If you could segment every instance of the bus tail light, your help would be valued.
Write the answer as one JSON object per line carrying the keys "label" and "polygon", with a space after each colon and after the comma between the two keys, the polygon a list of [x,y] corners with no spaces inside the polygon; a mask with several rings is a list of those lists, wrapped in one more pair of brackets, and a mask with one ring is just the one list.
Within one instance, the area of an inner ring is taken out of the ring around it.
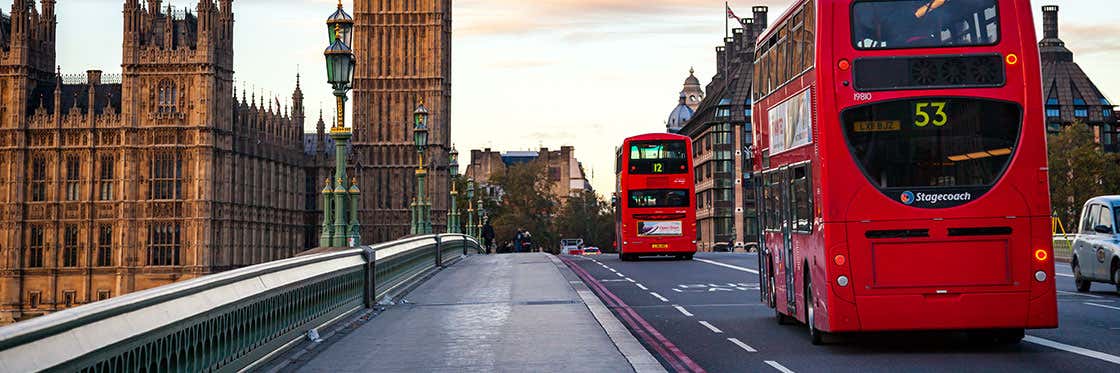
{"label": "bus tail light", "polygon": [[850,69],[851,67],[851,62],[846,59],[841,59],[838,63],[838,69],[842,71],[846,71]]}
{"label": "bus tail light", "polygon": [[836,255],[834,258],[834,263],[838,266],[844,266],[846,263],[846,258],[845,256],[841,254],[842,255]]}
{"label": "bus tail light", "polygon": [[1008,65],[1016,65],[1019,61],[1019,57],[1015,54],[1008,54],[1006,57],[1006,61]]}
{"label": "bus tail light", "polygon": [[1044,249],[1039,249],[1035,251],[1034,256],[1037,261],[1042,262],[1046,262],[1049,257],[1049,256],[1048,252]]}

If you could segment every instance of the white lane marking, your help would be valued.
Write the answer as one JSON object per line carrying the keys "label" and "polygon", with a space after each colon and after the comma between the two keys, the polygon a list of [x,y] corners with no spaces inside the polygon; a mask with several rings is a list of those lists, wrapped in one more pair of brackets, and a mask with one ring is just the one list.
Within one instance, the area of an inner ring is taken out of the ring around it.
{"label": "white lane marking", "polygon": [[699,321],[699,323],[707,328],[713,332],[718,334],[722,334],[724,332],[713,325],[709,323],[706,321]]}
{"label": "white lane marking", "polygon": [[678,292],[682,292],[682,293],[684,292],[679,289],[673,288],[672,290]]}
{"label": "white lane marking", "polygon": [[1117,356],[1066,344],[1029,335],[1024,337],[1024,341],[1036,344],[1085,356],[1116,364],[1120,364],[1120,356]]}
{"label": "white lane marking", "polygon": [[736,338],[728,338],[728,342],[729,341],[735,344],[748,352],[757,352],[757,350],[750,346],[744,343]]}
{"label": "white lane marking", "polygon": [[628,281],[632,283],[636,283],[636,281],[628,277],[624,279],[627,281]]}
{"label": "white lane marking", "polygon": [[668,302],[668,299],[655,292],[650,292],[651,295],[655,297],[664,302]]}
{"label": "white lane marking", "polygon": [[785,373],[794,373],[793,371],[785,367],[779,363],[775,361],[774,361],[769,360],[764,362],[779,371]]}
{"label": "white lane marking", "polygon": [[1072,292],[1058,290],[1057,292],[1059,293],[1071,295],[1081,296],[1093,298],[1103,298],[1100,296],[1089,294],[1080,293]]}
{"label": "white lane marking", "polygon": [[675,308],[683,314],[688,317],[693,317],[694,315],[686,310],[684,307],[677,305],[673,305],[674,309]]}
{"label": "white lane marking", "polygon": [[614,268],[609,268],[610,271],[613,272],[617,273],[617,270],[613,269]]}
{"label": "white lane marking", "polygon": [[1075,277],[1074,275],[1062,273],[1055,272],[1056,277],[1057,276],[1066,277],[1072,278]]}
{"label": "white lane marking", "polygon": [[616,273],[617,276],[621,277],[625,277],[625,275],[621,273]]}
{"label": "white lane marking", "polygon": [[643,285],[639,283],[635,283],[636,286],[643,290],[648,291],[649,289]]}
{"label": "white lane marking", "polygon": [[695,258],[694,260],[701,262],[719,266],[731,269],[756,274],[760,273],[756,270],[727,264],[715,261],[705,259]]}
{"label": "white lane marking", "polygon": [[1091,306],[1106,308],[1116,310],[1120,310],[1120,307],[1109,306],[1105,305],[1098,304],[1085,302],[1083,304]]}

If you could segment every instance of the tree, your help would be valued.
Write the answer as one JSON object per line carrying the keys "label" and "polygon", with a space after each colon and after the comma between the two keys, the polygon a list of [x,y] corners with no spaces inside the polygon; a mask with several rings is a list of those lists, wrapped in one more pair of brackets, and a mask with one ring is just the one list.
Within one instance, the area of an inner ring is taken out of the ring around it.
{"label": "tree", "polygon": [[511,166],[492,175],[490,183],[502,190],[501,202],[491,200],[488,202],[497,204],[486,206],[500,246],[502,242],[512,241],[518,228],[524,229],[531,233],[534,245],[547,249],[557,245],[558,240],[552,228],[552,220],[558,206],[558,202],[551,192],[552,184],[548,177],[546,166],[540,162],[531,162]]}
{"label": "tree", "polygon": [[569,198],[560,211],[555,221],[555,229],[561,238],[581,238],[589,245],[597,246],[601,248],[610,248],[614,238],[614,224],[609,202],[605,201],[592,191],[584,191],[582,194]]}
{"label": "tree", "polygon": [[1050,180],[1053,214],[1061,220],[1068,231],[1078,224],[1080,209],[1085,202],[1092,197],[1109,194],[1115,194],[1120,188],[1120,155],[1104,153],[1099,144],[1095,143],[1093,134],[1089,126],[1079,123],[1075,123],[1062,129],[1058,134],[1048,136]]}

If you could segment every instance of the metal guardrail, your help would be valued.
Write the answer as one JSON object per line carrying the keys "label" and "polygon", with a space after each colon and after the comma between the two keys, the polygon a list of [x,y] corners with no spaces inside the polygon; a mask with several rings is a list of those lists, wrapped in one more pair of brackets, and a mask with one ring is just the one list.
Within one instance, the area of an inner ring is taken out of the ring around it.
{"label": "metal guardrail", "polygon": [[469,253],[480,251],[476,239],[462,235],[450,234],[415,237],[378,245],[310,255],[271,262],[176,283],[66,310],[0,328],[0,372],[63,371],[101,372],[164,371],[238,371],[264,361],[274,353],[298,342],[309,330],[321,327],[364,308],[371,308],[386,295],[411,283],[429,270],[450,264]]}
{"label": "metal guardrail", "polygon": [[1068,261],[1072,260],[1073,251],[1072,244],[1077,234],[1057,234],[1053,236],[1053,244],[1054,256],[1056,260],[1061,260]]}

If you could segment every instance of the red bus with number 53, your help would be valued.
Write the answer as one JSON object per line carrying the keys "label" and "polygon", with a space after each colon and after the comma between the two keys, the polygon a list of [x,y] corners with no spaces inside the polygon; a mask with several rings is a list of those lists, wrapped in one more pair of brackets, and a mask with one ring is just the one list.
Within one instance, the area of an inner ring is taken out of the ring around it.
{"label": "red bus with number 53", "polygon": [[615,211],[616,243],[620,258],[624,261],[636,260],[640,256],[674,256],[681,259],[691,260],[696,251],[696,220],[691,141],[689,137],[672,134],[648,134],[625,139],[616,153],[616,192],[612,201]]}
{"label": "red bus with number 53", "polygon": [[1018,343],[1027,329],[1057,327],[1056,294],[1050,232],[1050,206],[1039,53],[1029,1],[1012,0],[802,0],[796,2],[756,43],[753,102],[755,177],[761,180],[760,205],[763,225],[760,276],[763,301],[774,308],[779,322],[799,321],[807,325],[814,345],[828,332],[924,330],[962,330],[985,340]]}

